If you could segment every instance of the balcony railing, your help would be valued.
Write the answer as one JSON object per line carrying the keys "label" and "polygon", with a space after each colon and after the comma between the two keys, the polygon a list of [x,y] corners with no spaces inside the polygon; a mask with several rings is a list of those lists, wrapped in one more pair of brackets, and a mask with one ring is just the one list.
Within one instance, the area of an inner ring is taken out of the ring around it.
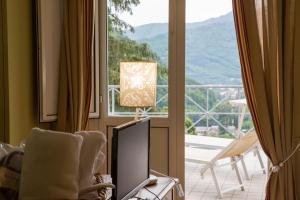
{"label": "balcony railing", "polygon": [[[238,106],[231,103],[231,100],[233,100],[245,98],[243,88],[241,85],[185,85],[185,133],[190,134],[207,135],[221,137],[236,137],[239,125],[241,130],[245,132],[253,128],[252,121],[249,111],[244,109],[242,105]],[[167,85],[157,85],[157,99],[155,108],[147,108],[143,109],[144,113],[150,116],[155,116],[166,117],[168,114],[168,89]],[[109,116],[132,116],[135,114],[135,110],[119,106],[119,97],[120,89],[119,85],[109,85],[108,89],[109,95]],[[243,121],[239,121],[241,115],[245,115]]]}

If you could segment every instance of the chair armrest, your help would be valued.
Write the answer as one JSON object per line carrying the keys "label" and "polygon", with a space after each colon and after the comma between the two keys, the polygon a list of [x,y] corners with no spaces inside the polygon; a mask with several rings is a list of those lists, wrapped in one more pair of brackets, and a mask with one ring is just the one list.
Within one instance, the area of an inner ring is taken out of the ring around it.
{"label": "chair armrest", "polygon": [[99,190],[103,188],[115,188],[115,186],[113,184],[109,183],[98,183],[100,184],[96,184],[85,188],[80,191],[79,194],[84,194]]}

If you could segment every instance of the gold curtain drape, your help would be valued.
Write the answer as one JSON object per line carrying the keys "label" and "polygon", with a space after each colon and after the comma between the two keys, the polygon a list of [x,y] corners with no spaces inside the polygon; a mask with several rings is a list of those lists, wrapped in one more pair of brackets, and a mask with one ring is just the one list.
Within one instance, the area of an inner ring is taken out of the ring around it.
{"label": "gold curtain drape", "polygon": [[296,199],[295,161],[295,156],[291,156],[289,160],[285,160],[290,156],[297,146],[296,139],[296,132],[299,132],[300,124],[296,119],[296,110],[300,105],[300,101],[295,101],[295,97],[300,95],[295,84],[295,80],[300,74],[294,61],[297,52],[294,51],[295,37],[295,0],[233,0],[233,7],[242,71],[243,82],[248,104],[259,139],[263,149],[273,165],[267,186],[266,193],[266,199],[277,200],[292,200]]}
{"label": "gold curtain drape", "polygon": [[94,5],[93,0],[63,0],[63,26],[61,46],[60,71],[59,85],[58,110],[57,130],[74,132],[80,130],[84,130],[87,125],[90,107],[91,93],[92,54],[94,15]]}

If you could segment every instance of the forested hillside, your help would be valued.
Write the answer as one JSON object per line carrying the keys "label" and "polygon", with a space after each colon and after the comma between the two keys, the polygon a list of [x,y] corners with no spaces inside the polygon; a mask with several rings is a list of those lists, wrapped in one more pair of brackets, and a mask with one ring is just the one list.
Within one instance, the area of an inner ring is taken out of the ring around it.
{"label": "forested hillside", "polygon": [[[228,14],[201,22],[193,23],[188,23],[186,26],[186,75],[188,79],[192,79],[196,81],[200,84],[241,84],[240,66],[233,20],[232,12],[228,13]],[[134,32],[128,32],[126,35],[131,39],[143,43],[148,43],[153,51],[159,56],[163,63],[167,63],[168,55],[168,24],[164,23],[157,23],[155,24],[148,24],[136,27],[134,27]]]}

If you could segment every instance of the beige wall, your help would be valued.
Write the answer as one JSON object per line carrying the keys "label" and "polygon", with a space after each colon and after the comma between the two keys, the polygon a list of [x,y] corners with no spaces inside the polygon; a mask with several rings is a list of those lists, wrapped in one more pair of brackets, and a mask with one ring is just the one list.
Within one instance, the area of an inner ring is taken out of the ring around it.
{"label": "beige wall", "polygon": [[9,139],[10,143],[15,144],[19,143],[23,139],[30,133],[31,128],[35,125],[36,111],[35,95],[34,76],[35,73],[33,61],[33,30],[32,26],[33,22],[32,11],[32,0],[6,0],[7,16],[6,15],[7,23],[7,44],[8,86],[9,88],[6,94],[9,100]]}

